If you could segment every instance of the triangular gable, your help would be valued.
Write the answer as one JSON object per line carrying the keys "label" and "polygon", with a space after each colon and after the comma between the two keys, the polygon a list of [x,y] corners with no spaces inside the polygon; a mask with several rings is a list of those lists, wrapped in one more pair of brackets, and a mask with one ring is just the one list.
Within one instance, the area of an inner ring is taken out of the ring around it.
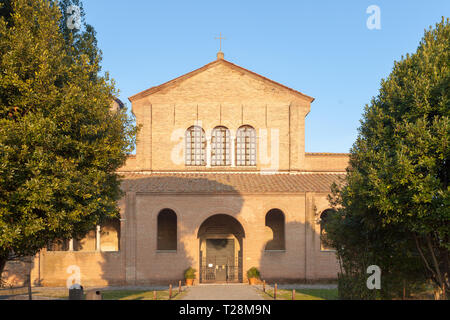
{"label": "triangular gable", "polygon": [[207,64],[200,68],[169,81],[157,86],[150,88],[132,96],[128,98],[132,102],[136,100],[147,96],[157,92],[161,90],[184,81],[216,65],[221,63],[234,69],[243,72],[260,79],[270,83],[285,90],[286,90],[307,100],[311,103],[316,99],[291,88],[288,87],[281,84],[249,70],[234,64],[224,59],[218,59],[208,64]]}

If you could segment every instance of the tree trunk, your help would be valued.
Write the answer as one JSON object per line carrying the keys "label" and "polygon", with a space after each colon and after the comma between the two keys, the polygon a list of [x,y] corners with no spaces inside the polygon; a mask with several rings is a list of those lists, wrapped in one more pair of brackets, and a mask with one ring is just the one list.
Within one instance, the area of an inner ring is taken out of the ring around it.
{"label": "tree trunk", "polygon": [[437,287],[434,291],[434,296],[435,300],[446,299],[446,292],[447,288],[446,283],[442,277],[432,246],[430,240],[428,236],[426,238],[427,244],[431,255],[434,268],[431,267],[428,261],[423,252],[417,235],[414,232],[413,235],[416,245],[418,251],[427,270],[431,273],[433,281]]}
{"label": "tree trunk", "polygon": [[421,248],[418,237],[417,236],[414,232],[413,235],[416,245],[416,247],[424,264],[424,265],[429,272],[435,277],[437,278],[437,277],[433,269],[430,267],[428,262]]}
{"label": "tree trunk", "polygon": [[32,292],[31,275],[32,265],[33,257],[30,256],[28,260],[29,265],[27,277],[27,282],[28,294],[29,300],[32,300]]}
{"label": "tree trunk", "polygon": [[30,300],[32,300],[32,294],[31,281],[31,277],[29,273],[27,276],[27,282],[28,298]]}
{"label": "tree trunk", "polygon": [[2,283],[2,274],[7,261],[7,257],[8,257],[7,255],[3,256],[4,255],[0,255],[0,286]]}
{"label": "tree trunk", "polygon": [[439,294],[440,298],[439,300],[446,300],[446,289],[447,291],[446,284],[446,280],[444,277],[443,273],[441,272],[439,263],[435,254],[435,248],[434,248],[430,238],[430,235],[427,235],[426,239],[427,243],[432,259],[433,265],[435,269],[437,277],[439,283],[440,295]]}
{"label": "tree trunk", "polygon": [[407,280],[403,279],[403,293],[402,300],[406,300],[406,281]]}
{"label": "tree trunk", "polygon": [[[449,284],[450,278],[449,259],[450,254],[448,250],[446,248],[442,248],[441,256],[443,257],[443,273],[445,289],[444,294],[444,298],[449,300],[450,296],[450,282]],[[448,239],[446,239],[446,240],[448,244]]]}

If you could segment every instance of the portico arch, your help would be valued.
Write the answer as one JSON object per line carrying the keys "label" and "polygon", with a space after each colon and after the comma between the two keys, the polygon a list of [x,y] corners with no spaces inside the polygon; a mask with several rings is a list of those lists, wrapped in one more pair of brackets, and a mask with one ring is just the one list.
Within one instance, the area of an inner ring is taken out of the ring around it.
{"label": "portico arch", "polygon": [[200,283],[215,282],[242,282],[243,278],[242,273],[243,240],[245,237],[245,232],[240,222],[235,218],[226,214],[216,214],[206,219],[201,225],[198,231],[199,247]]}

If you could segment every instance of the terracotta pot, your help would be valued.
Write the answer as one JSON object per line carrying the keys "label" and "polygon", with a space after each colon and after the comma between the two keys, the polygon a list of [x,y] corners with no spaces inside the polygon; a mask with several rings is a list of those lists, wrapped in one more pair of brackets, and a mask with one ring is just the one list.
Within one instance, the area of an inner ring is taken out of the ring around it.
{"label": "terracotta pot", "polygon": [[186,285],[187,286],[192,286],[194,284],[194,280],[196,279],[185,279]]}
{"label": "terracotta pot", "polygon": [[249,281],[250,286],[251,285],[255,285],[257,282],[257,278],[250,278],[248,279]]}

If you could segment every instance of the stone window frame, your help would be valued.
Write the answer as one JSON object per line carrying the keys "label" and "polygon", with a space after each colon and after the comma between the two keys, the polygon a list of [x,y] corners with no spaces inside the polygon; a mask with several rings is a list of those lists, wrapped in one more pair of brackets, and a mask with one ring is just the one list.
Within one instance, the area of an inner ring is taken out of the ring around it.
{"label": "stone window frame", "polygon": [[185,137],[185,166],[206,166],[206,149],[207,145],[206,136],[205,132],[202,127],[195,125],[190,127],[186,130]]}
{"label": "stone window frame", "polygon": [[230,131],[227,127],[223,126],[217,126],[212,130],[211,137],[211,166],[231,166],[231,136]]}
{"label": "stone window frame", "polygon": [[325,218],[329,213],[333,213],[336,212],[335,210],[331,208],[326,208],[328,209],[323,210],[320,215],[319,218],[319,235],[320,251],[323,252],[335,252],[336,250],[332,248],[325,247],[323,241],[322,242],[322,237],[324,234],[324,229],[323,224],[326,223],[326,217],[325,219],[324,216],[325,214]]}
{"label": "stone window frame", "polygon": [[249,125],[243,125],[237,129],[235,149],[236,149],[235,156],[236,160],[235,162],[237,167],[252,167],[256,166],[257,162],[257,137],[255,128]]}

